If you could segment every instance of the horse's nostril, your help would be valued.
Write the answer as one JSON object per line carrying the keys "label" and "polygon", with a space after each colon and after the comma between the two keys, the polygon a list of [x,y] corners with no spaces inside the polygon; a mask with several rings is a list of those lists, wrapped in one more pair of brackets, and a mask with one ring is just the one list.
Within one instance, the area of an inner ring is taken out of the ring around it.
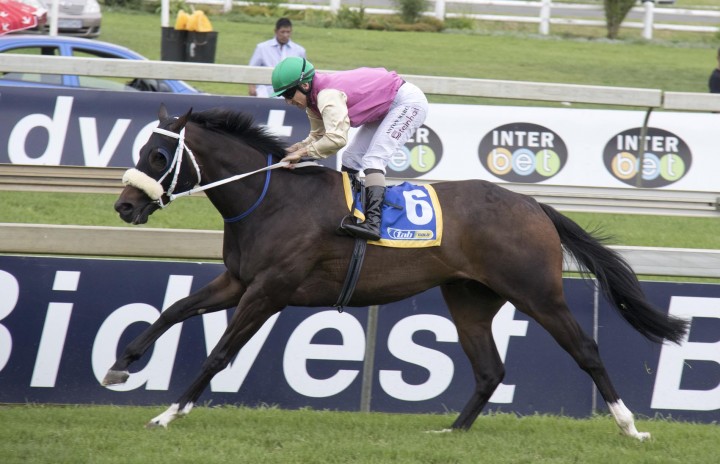
{"label": "horse's nostril", "polygon": [[114,206],[114,207],[116,211],[122,215],[128,213],[132,211],[132,206],[130,203],[117,201]]}

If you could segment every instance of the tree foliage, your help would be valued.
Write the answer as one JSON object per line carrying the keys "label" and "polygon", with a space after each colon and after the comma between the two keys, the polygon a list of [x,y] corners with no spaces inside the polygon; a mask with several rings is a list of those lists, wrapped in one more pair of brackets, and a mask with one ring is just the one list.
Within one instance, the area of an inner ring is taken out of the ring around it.
{"label": "tree foliage", "polygon": [[618,36],[620,27],[623,21],[636,2],[636,0],[604,0],[604,5],[607,28],[607,37],[610,39],[616,39]]}
{"label": "tree foliage", "polygon": [[428,4],[427,0],[392,0],[397,5],[401,18],[408,24],[416,23],[427,9],[428,8]]}

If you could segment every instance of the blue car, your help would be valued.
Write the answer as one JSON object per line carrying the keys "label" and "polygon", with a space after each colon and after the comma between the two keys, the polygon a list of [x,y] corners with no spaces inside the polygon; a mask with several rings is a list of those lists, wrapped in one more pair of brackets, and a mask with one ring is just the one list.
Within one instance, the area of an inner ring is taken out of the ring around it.
{"label": "blue car", "polygon": [[118,78],[87,76],[32,73],[2,72],[2,54],[12,54],[77,57],[90,58],[94,57],[119,59],[142,60],[147,59],[131,50],[121,46],[99,41],[80,38],[59,36],[23,35],[0,36],[0,86],[16,86],[54,88],[79,88],[134,91],[149,91],[188,94],[196,94],[201,92],[181,80],[137,79],[130,80]]}

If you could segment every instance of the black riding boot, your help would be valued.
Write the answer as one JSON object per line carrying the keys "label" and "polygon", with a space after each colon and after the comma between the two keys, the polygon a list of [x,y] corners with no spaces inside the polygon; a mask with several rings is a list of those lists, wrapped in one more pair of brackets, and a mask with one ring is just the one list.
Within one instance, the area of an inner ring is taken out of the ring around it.
{"label": "black riding boot", "polygon": [[343,229],[355,237],[375,241],[380,239],[380,230],[382,214],[382,208],[386,187],[382,186],[370,186],[365,188],[366,197],[365,214],[365,221],[358,224],[344,224]]}

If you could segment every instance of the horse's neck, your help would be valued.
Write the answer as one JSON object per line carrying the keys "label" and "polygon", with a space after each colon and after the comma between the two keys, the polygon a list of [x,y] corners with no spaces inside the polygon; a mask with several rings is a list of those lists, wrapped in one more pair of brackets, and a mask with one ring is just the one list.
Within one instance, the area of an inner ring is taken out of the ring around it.
{"label": "horse's neck", "polygon": [[[333,185],[342,183],[339,173],[330,170],[326,172],[307,175],[289,172],[283,168],[260,172],[205,191],[206,194],[215,207],[225,219],[232,219],[256,208],[278,207],[286,202],[292,202],[303,205],[303,199],[332,196],[331,190],[338,190]],[[203,185],[228,179],[234,176],[256,171],[278,161],[274,159],[268,159],[269,154],[263,153],[228,135],[218,135],[209,140],[207,134],[200,140],[194,138],[200,133],[195,133],[192,140],[202,172]],[[262,193],[266,187],[268,172],[270,177],[266,192]],[[337,177],[336,183],[329,179]],[[343,191],[339,190],[335,193],[341,195]],[[301,169],[317,169],[315,168],[297,168]]]}
{"label": "horse's neck", "polygon": [[[204,140],[203,145],[195,143],[193,151],[200,166],[203,186],[208,186],[231,178],[235,176],[254,172],[267,166],[267,157],[229,137],[223,137],[212,141]],[[224,218],[231,218],[236,216],[251,207],[261,193],[265,182],[265,172],[260,172],[234,181],[208,188],[205,192],[209,199]]]}

